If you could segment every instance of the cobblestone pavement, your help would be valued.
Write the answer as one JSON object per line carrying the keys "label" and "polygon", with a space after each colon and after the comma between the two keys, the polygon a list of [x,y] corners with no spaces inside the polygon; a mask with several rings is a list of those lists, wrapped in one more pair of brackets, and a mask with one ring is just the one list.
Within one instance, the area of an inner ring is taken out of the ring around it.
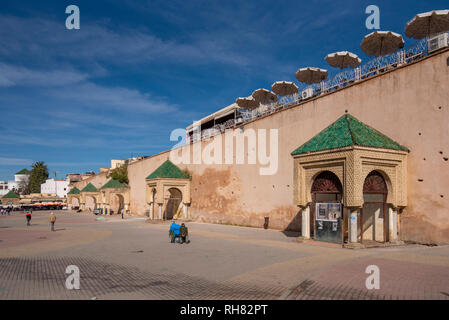
{"label": "cobblestone pavement", "polygon": [[[102,221],[93,215],[62,211],[57,211],[56,232],[50,232],[49,212],[37,212],[33,214],[32,225],[27,227],[23,213],[15,213],[11,216],[0,216],[0,299],[127,299],[342,299],[449,299],[449,246],[429,247],[416,245],[362,250],[343,249],[338,246],[313,242],[298,242],[295,234],[271,230],[196,223],[188,223],[191,244],[171,244],[168,240],[168,224],[150,224],[141,218],[127,217],[123,221],[119,216],[108,217]],[[365,271],[368,265],[377,265],[380,271],[380,290],[366,290],[365,282],[368,275]],[[66,290],[65,283],[68,276],[65,272],[68,265],[76,265],[80,271],[80,290]]]}

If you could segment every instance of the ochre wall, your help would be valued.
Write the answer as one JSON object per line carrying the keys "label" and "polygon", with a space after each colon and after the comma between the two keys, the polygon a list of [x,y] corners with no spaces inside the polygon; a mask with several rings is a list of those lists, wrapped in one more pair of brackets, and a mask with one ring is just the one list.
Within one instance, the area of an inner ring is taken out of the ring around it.
{"label": "ochre wall", "polygon": [[79,182],[73,183],[73,185],[79,189],[81,191],[84,187],[90,183],[91,183],[98,189],[100,189],[105,183],[109,181],[110,178],[107,178],[107,172],[102,172],[98,174],[88,178]]}
{"label": "ochre wall", "polygon": [[[178,165],[182,169],[187,168],[192,175],[190,215],[198,221],[229,223],[262,227],[266,216],[270,217],[270,228],[299,230],[300,224],[299,210],[293,203],[293,160],[290,153],[336,120],[348,110],[350,114],[409,148],[407,181],[408,191],[408,206],[400,216],[402,239],[422,242],[449,243],[449,162],[443,158],[449,157],[449,69],[447,62],[449,50],[413,64],[362,82],[334,93],[321,97],[245,125],[243,129],[279,129],[279,166],[277,174],[270,176],[259,176],[259,165]],[[131,164],[128,169],[131,191],[130,208],[134,214],[145,215],[149,208],[145,201],[145,178],[168,158],[169,153],[165,152]]]}

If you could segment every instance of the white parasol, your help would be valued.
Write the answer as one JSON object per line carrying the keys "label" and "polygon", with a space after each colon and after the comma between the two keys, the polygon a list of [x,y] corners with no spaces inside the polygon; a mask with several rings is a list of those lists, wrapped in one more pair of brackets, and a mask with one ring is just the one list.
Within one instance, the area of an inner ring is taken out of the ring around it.
{"label": "white parasol", "polygon": [[308,68],[303,68],[299,69],[296,73],[296,77],[298,81],[302,82],[307,84],[318,83],[326,79],[328,75],[328,71],[324,69],[317,68],[311,67],[306,67]]}
{"label": "white parasol", "polygon": [[256,101],[252,96],[248,96],[250,97],[241,97],[236,99],[236,103],[239,107],[244,109],[248,109],[253,110],[251,109],[256,109],[259,105]]}
{"label": "white parasol", "polygon": [[272,91],[280,96],[284,96],[291,95],[298,93],[298,87],[293,82],[281,81],[277,81],[279,82],[275,82],[272,86]]}
{"label": "white parasol", "polygon": [[433,11],[427,12],[416,15],[413,19],[408,22],[405,29],[405,33],[408,37],[418,39],[422,39],[429,36],[449,31],[449,10],[435,10]]}
{"label": "white parasol", "polygon": [[338,52],[332,53],[326,56],[325,60],[329,63],[330,66],[342,69],[345,69],[349,67],[354,68],[358,67],[361,63],[362,61],[356,54],[346,51],[340,51],[342,52]]}
{"label": "white parasol", "polygon": [[278,98],[275,93],[266,89],[256,89],[252,94],[252,96],[257,103],[265,105],[270,104],[277,101],[279,99]]}
{"label": "white parasol", "polygon": [[375,56],[377,57],[387,55],[395,52],[399,49],[404,48],[404,41],[401,35],[390,31],[376,31],[369,34],[364,37],[361,43],[361,49],[369,56]]}

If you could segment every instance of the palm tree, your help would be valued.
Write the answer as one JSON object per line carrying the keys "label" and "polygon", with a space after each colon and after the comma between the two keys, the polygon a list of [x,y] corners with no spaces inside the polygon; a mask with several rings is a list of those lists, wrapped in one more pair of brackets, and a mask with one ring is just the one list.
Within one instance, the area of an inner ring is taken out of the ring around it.
{"label": "palm tree", "polygon": [[47,180],[49,175],[47,165],[42,161],[38,161],[33,164],[29,179],[29,188],[31,193],[40,193],[40,188],[42,183],[43,183]]}

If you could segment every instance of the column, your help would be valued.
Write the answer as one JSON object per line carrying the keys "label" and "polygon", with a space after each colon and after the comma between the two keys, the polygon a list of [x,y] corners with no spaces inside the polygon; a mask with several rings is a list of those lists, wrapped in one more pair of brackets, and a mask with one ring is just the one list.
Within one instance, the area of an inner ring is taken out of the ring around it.
{"label": "column", "polygon": [[153,219],[153,209],[154,203],[150,203],[149,210],[149,218],[152,219]]}
{"label": "column", "polygon": [[352,243],[357,243],[358,241],[358,212],[357,208],[349,208],[349,220],[348,224],[349,230],[349,242]]}
{"label": "column", "polygon": [[186,219],[190,218],[188,216],[188,208],[187,204],[184,203],[183,206],[183,213],[184,219],[188,220]]}
{"label": "column", "polygon": [[306,206],[302,211],[302,237],[305,239],[310,239],[310,206]]}
{"label": "column", "polygon": [[389,215],[389,236],[390,242],[397,241],[398,237],[397,238],[398,230],[398,225],[397,220],[398,216],[397,215],[397,211],[393,209],[395,208],[389,207],[388,211]]}
{"label": "column", "polygon": [[162,220],[162,204],[158,204],[158,219],[161,220]]}

